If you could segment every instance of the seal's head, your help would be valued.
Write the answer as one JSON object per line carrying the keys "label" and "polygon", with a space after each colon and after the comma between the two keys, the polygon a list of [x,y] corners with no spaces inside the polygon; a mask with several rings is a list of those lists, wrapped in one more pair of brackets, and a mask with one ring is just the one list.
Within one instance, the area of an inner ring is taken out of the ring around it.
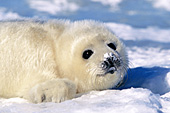
{"label": "seal's head", "polygon": [[106,28],[104,24],[97,22],[84,20],[86,21],[78,21],[70,24],[70,26],[64,31],[59,40],[60,42],[58,46],[58,48],[62,48],[62,50],[58,53],[60,57],[60,61],[61,70],[60,68],[61,75],[64,75],[64,77],[67,77],[72,80],[77,84],[78,88],[78,92],[84,92],[92,90],[100,90],[114,87],[115,86],[123,79],[128,65],[128,61],[126,53],[124,46],[120,41],[110,30]]}

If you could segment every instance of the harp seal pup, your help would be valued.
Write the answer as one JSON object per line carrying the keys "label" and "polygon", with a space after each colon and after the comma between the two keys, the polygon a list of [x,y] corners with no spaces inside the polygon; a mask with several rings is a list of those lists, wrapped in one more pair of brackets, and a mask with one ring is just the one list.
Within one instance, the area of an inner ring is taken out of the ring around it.
{"label": "harp seal pup", "polygon": [[45,22],[39,22],[31,20],[25,20],[27,21],[4,22],[0,22],[0,97],[6,98],[17,97],[25,98],[31,102],[35,103],[48,102],[61,102],[70,99],[74,98],[76,94],[81,93],[87,92],[93,90],[102,90],[114,87],[124,78],[128,64],[128,60],[124,46],[116,36],[106,27],[104,23],[98,22],[92,20],[88,20],[78,21],[72,22],[68,20],[49,20]]}

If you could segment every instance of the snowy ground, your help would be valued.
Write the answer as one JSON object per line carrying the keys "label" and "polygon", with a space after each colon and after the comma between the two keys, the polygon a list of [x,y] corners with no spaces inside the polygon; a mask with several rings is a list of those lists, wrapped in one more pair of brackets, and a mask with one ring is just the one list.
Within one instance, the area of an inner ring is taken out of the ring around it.
{"label": "snowy ground", "polygon": [[14,113],[28,113],[32,112],[37,113],[47,113],[45,112],[52,113],[127,113],[128,110],[128,113],[158,113],[167,112],[170,110],[169,105],[170,107],[170,99],[167,97],[162,96],[155,94],[154,94],[150,91],[146,89],[138,88],[129,88],[131,89],[121,90],[115,90],[97,91],[93,91],[89,93],[78,98],[60,103],[51,103],[35,104],[31,104],[24,102],[24,100],[18,98],[5,100],[0,100],[2,101],[1,106],[1,112]]}
{"label": "snowy ground", "polygon": [[130,63],[130,68],[128,71],[128,77],[124,85],[117,89],[113,89],[102,91],[93,91],[78,97],[77,98],[60,103],[51,103],[35,104],[29,103],[25,100],[20,98],[0,99],[0,113],[64,113],[134,113],[170,113],[170,18],[170,7],[169,9],[170,1],[168,0],[94,0],[87,0],[83,1],[79,0],[64,0],[60,1],[54,0],[4,0],[0,0],[0,20],[12,19],[35,18],[41,18],[45,19],[52,18],[62,18],[74,20],[87,19],[93,19],[106,22],[106,25],[126,44]]}

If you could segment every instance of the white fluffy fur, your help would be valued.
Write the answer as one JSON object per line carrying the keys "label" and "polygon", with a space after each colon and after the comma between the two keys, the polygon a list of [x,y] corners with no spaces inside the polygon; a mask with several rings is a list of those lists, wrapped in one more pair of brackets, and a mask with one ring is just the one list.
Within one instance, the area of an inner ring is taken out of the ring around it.
{"label": "white fluffy fur", "polygon": [[[125,71],[121,69],[113,74],[108,74],[104,76],[96,76],[101,71],[98,67],[99,63],[103,60],[105,53],[114,51],[107,47],[107,43],[112,42],[117,46],[117,50],[123,60],[124,66],[126,69],[127,60],[126,53],[124,47],[114,34],[109,31],[102,23],[87,20],[74,22],[59,20],[52,20],[47,22],[22,21],[18,22],[1,22],[0,25],[0,97],[8,98],[13,97],[22,97],[36,103],[52,101],[53,102],[60,102],[69,99],[74,98],[76,93],[81,93],[86,92],[92,90],[101,90],[109,88],[116,86],[119,81],[123,78]],[[85,49],[92,49],[94,52],[90,59],[86,60],[82,58],[82,54]]]}

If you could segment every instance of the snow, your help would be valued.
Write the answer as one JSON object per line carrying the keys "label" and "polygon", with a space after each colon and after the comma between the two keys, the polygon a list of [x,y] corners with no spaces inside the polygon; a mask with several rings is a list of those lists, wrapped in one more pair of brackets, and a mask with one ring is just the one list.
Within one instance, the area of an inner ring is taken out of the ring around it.
{"label": "snow", "polygon": [[145,66],[150,67],[155,66],[168,67],[166,68],[170,67],[170,50],[162,50],[159,48],[150,48],[152,47],[148,48],[147,47],[143,48],[135,47],[129,48],[128,46],[127,50],[128,48],[128,54],[130,62],[130,67],[134,67]]}
{"label": "snow", "polygon": [[[0,98],[0,113],[64,113],[134,113],[170,113],[170,23],[169,18],[170,4],[169,0],[88,0],[84,1],[78,0],[29,0],[16,0],[14,1],[10,0],[4,1],[6,0],[0,2],[0,20],[32,18],[36,17],[38,18],[45,17],[54,19],[61,18],[74,20],[85,19],[94,19],[107,22],[106,24],[121,40],[126,46],[128,54],[130,65],[124,84],[118,88],[101,91],[92,91],[82,95],[77,95],[77,98],[60,103],[51,103],[33,104],[21,98],[12,98],[8,99]],[[65,16],[59,16],[62,12]]]}
{"label": "snow", "polygon": [[120,24],[112,23],[108,23],[106,24],[116,35],[125,40],[149,40],[161,42],[170,42],[170,29],[162,29],[155,27],[139,28],[134,28],[128,25]]}
{"label": "snow", "polygon": [[[60,103],[49,103],[35,104],[31,104],[27,102],[22,99],[17,98],[15,99],[9,99],[11,104],[7,104],[7,99],[2,101],[1,99],[0,103],[1,107],[0,110],[1,112],[16,113],[27,113],[33,112],[36,113],[46,112],[51,113],[51,112],[64,113],[116,113],[126,113],[128,109],[128,113],[160,113],[161,111],[168,112],[168,106],[166,105],[170,105],[170,102],[169,102],[167,97],[160,97],[160,95],[154,94],[150,91],[148,89],[138,88],[129,88],[131,89],[119,90],[113,90],[97,91],[93,91],[86,94],[78,98],[77,98]],[[23,103],[20,102],[25,102]],[[163,108],[165,107],[166,109]]]}

